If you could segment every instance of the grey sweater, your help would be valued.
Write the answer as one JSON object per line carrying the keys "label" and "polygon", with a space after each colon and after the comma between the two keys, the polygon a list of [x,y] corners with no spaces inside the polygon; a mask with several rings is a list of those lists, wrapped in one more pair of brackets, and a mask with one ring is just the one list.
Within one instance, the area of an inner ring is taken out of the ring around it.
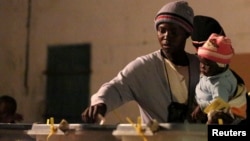
{"label": "grey sweater", "polygon": [[[167,122],[168,112],[168,107],[171,102],[170,93],[170,89],[168,83],[166,79],[166,72],[164,64],[164,59],[161,54],[160,50],[158,50],[149,54],[139,57],[132,61],[126,66],[110,81],[102,85],[98,92],[91,96],[91,106],[100,103],[105,103],[107,106],[107,112],[109,112],[128,102],[133,100],[137,102],[138,104],[143,123],[147,123],[150,119],[156,119],[157,121],[162,123]],[[187,53],[189,61],[189,98],[190,96],[189,103],[193,104],[195,92],[195,87],[199,80],[199,61],[196,55]]]}

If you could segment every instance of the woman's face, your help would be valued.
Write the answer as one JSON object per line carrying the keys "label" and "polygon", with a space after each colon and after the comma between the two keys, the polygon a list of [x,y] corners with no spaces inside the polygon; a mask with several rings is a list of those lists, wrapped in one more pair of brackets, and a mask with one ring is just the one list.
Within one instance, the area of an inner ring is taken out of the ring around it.
{"label": "woman's face", "polygon": [[183,52],[185,48],[186,40],[189,36],[189,35],[183,28],[176,24],[170,23],[162,23],[158,25],[157,30],[157,34],[158,40],[164,53],[166,54],[170,54],[178,52]]}

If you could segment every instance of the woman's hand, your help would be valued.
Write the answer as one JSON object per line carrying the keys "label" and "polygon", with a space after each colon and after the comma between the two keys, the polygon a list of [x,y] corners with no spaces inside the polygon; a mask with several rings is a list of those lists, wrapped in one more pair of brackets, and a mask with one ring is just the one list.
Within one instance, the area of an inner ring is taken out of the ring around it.
{"label": "woman's hand", "polygon": [[82,121],[85,123],[96,123],[101,120],[100,117],[100,116],[103,117],[105,116],[107,108],[105,104],[104,103],[101,103],[94,105],[87,108],[86,108],[82,114]]}

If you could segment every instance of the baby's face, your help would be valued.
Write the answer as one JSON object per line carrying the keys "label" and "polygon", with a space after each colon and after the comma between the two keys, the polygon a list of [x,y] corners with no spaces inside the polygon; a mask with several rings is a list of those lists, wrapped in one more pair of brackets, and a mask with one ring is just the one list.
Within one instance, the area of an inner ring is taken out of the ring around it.
{"label": "baby's face", "polygon": [[200,65],[200,69],[201,73],[205,75],[206,76],[213,76],[218,74],[224,71],[225,69],[226,68],[219,67],[219,65],[215,62],[207,59],[200,56],[199,55]]}

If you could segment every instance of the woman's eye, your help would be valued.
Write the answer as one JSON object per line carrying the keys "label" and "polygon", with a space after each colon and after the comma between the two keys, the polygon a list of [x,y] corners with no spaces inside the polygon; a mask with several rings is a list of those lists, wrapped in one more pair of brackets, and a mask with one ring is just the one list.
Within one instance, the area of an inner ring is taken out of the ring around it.
{"label": "woman's eye", "polygon": [[167,29],[161,28],[160,27],[159,32],[163,34],[164,33],[168,30],[165,30]]}

